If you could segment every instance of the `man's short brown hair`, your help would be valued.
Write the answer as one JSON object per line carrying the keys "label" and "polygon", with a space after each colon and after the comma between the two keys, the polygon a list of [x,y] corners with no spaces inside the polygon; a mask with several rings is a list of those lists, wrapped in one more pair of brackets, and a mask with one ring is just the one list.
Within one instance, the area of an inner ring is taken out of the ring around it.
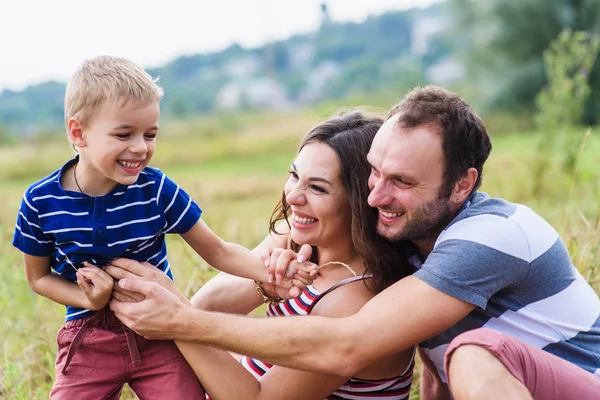
{"label": "man's short brown hair", "polygon": [[388,115],[387,119],[398,115],[398,123],[401,128],[413,128],[425,125],[429,125],[437,129],[441,135],[445,163],[444,174],[444,182],[441,189],[441,195],[448,196],[455,184],[471,167],[477,169],[478,175],[473,191],[481,186],[483,166],[491,151],[491,141],[483,122],[465,100],[456,94],[435,86],[417,87],[407,94],[402,101],[392,108]]}

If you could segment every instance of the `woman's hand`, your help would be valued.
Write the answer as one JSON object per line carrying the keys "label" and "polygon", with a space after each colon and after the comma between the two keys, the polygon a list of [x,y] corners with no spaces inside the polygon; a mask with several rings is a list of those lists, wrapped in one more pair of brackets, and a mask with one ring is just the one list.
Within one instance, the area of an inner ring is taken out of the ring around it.
{"label": "woman's hand", "polygon": [[189,300],[179,291],[172,280],[162,271],[147,262],[141,263],[130,259],[121,258],[110,261],[110,264],[104,267],[104,271],[117,280],[114,284],[113,294],[113,298],[123,302],[139,302],[145,298],[140,293],[128,291],[118,285],[118,280],[132,278],[153,282],[157,283],[172,293],[185,303],[189,305]]}

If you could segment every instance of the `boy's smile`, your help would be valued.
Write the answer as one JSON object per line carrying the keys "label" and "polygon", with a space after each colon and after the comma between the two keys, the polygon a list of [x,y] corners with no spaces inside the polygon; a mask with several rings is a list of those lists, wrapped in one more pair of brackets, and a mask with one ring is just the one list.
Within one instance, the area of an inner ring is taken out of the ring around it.
{"label": "boy's smile", "polygon": [[[80,160],[76,170],[76,177],[83,191],[90,196],[99,196],[104,195],[111,191],[117,184],[130,185],[136,182],[140,173],[148,164],[154,153],[158,131],[159,105],[154,103],[140,105],[135,102],[107,102],[101,106],[96,114],[84,125],[79,125],[76,121],[69,124],[70,135],[76,137],[73,141],[80,155]],[[76,134],[79,126],[79,136]]]}

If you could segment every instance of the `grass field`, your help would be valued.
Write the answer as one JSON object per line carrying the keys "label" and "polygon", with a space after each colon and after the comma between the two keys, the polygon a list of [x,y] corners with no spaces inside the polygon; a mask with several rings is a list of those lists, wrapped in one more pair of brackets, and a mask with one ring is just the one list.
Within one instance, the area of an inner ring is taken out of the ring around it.
{"label": "grass field", "polygon": [[[269,215],[278,198],[299,139],[318,119],[313,115],[294,114],[275,116],[248,116],[164,125],[152,165],[163,170],[191,194],[204,210],[203,219],[223,238],[253,248],[267,233]],[[20,253],[11,246],[15,218],[22,194],[27,185],[51,172],[73,155],[65,137],[44,143],[32,143],[0,149],[0,279],[0,331],[2,358],[0,365],[0,398],[15,399],[46,399],[54,377],[55,333],[63,323],[64,308],[31,292],[24,277]],[[537,136],[529,133],[493,136],[494,150],[484,172],[483,190],[494,196],[499,196],[528,205],[548,220],[561,234],[570,250],[575,264],[600,294],[600,202],[600,171],[595,160],[600,149],[600,138],[592,132],[579,159],[579,171],[576,176],[566,176],[560,169],[560,154],[555,154],[543,186],[543,194],[533,198],[531,168],[537,156],[536,150]],[[189,296],[216,273],[176,237],[170,237],[168,242],[170,259],[178,286]],[[126,391],[122,398],[132,398],[131,392]]]}

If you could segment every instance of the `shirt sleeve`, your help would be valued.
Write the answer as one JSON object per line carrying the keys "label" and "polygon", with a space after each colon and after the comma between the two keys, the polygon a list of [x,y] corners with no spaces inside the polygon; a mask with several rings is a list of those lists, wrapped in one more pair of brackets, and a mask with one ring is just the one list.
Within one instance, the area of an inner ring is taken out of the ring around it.
{"label": "shirt sleeve", "polygon": [[522,232],[512,222],[505,219],[496,222],[502,226],[491,226],[473,217],[456,223],[440,236],[433,250],[427,258],[421,269],[416,272],[415,276],[435,288],[447,294],[485,309],[490,298],[502,289],[521,282],[528,276],[530,267],[529,248]]}
{"label": "shirt sleeve", "polygon": [[32,200],[27,196],[28,192],[26,192],[22,199],[16,223],[12,245],[21,251],[26,254],[43,257],[51,255],[54,248],[54,243],[53,238],[46,234],[44,232],[39,221],[38,210]]}
{"label": "shirt sleeve", "polygon": [[197,223],[200,218],[202,211],[196,202],[177,184],[165,175],[162,174],[158,197],[159,199],[159,205],[162,209],[166,217],[166,224],[165,233],[171,233],[182,234],[187,232]]}

